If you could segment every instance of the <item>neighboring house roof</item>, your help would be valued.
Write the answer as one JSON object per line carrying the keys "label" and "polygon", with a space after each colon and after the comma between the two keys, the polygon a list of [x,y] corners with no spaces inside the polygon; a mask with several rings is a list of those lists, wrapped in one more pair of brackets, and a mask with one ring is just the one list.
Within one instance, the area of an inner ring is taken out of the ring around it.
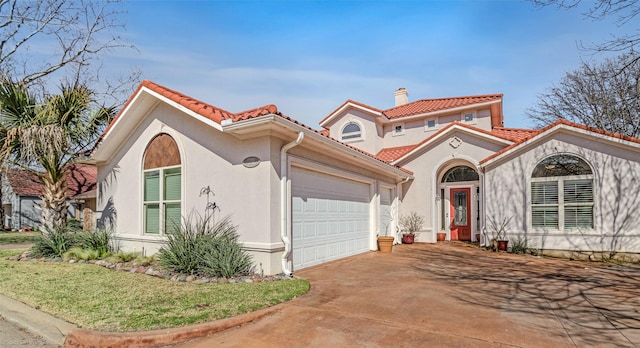
{"label": "neighboring house roof", "polygon": [[517,150],[517,149],[525,147],[539,138],[556,130],[556,129],[565,128],[573,129],[577,131],[585,131],[598,134],[617,139],[633,143],[640,145],[640,139],[600,129],[579,124],[562,119],[561,119],[537,131],[532,135],[501,150],[482,160],[480,163],[485,164],[502,156]]}
{"label": "neighboring house roof", "polygon": [[[390,120],[399,119],[405,117],[420,115],[441,111],[488,103],[500,102],[503,98],[503,94],[486,94],[488,95],[465,96],[444,98],[424,99],[419,100],[385,110],[381,110],[352,100],[348,100],[337,108],[322,120],[320,121],[320,125],[324,127],[328,121],[334,117],[347,107],[352,106],[370,111],[371,112],[385,117]],[[492,124],[497,125],[502,120],[492,120]]]}
{"label": "neighboring house roof", "polygon": [[[145,79],[125,104],[121,110],[108,126],[94,147],[93,151],[99,147],[101,142],[108,134],[119,120],[122,115],[137,97],[142,89],[145,88],[159,95],[168,99],[189,110],[214,122],[218,125],[224,125],[228,122],[230,124],[242,121],[253,119],[261,116],[272,115],[282,118],[317,134],[331,141],[342,145],[358,152],[368,157],[393,167],[386,162],[381,160],[374,155],[330,137],[327,132],[314,129],[302,123],[279,112],[276,106],[271,104],[237,113],[233,113],[211,105],[198,100]],[[403,168],[395,167],[406,173],[411,174],[411,172]]]}
{"label": "neighboring house roof", "polygon": [[10,169],[12,168],[6,170],[6,177],[15,195],[22,196],[40,196],[42,191],[42,184],[38,177],[32,173],[28,171],[20,169]]}
{"label": "neighboring house roof", "polygon": [[[91,191],[96,189],[97,168],[94,166],[76,164],[71,166],[66,178],[67,192],[67,197],[71,197]],[[43,188],[43,184],[36,175],[31,172],[21,169],[11,168],[6,170],[6,176],[8,181],[11,186],[14,193],[19,196],[41,196]]]}

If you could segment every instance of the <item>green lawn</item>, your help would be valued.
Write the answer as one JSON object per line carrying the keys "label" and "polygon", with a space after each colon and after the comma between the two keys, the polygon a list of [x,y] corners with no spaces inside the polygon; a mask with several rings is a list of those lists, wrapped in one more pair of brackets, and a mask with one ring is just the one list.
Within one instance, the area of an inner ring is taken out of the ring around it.
{"label": "green lawn", "polygon": [[36,237],[40,235],[40,232],[6,232],[2,231],[0,234],[0,244],[23,243],[30,243],[34,241]]}
{"label": "green lawn", "polygon": [[81,264],[8,261],[7,257],[18,254],[23,250],[0,250],[0,289],[1,293],[85,328],[107,331],[132,331],[165,328],[220,319],[255,310],[286,301],[307,292],[310,284],[304,280],[290,280],[256,283],[226,284],[200,284],[175,282],[141,274],[110,270],[91,264]]}

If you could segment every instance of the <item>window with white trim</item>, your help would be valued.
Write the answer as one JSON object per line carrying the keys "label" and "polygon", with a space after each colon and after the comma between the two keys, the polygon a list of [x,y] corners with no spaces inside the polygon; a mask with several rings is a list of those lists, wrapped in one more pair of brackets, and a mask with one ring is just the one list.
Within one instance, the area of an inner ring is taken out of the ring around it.
{"label": "window with white trim", "polygon": [[180,226],[181,220],[181,202],[182,186],[180,157],[177,145],[171,136],[164,134],[160,134],[151,141],[145,150],[143,172],[143,202],[144,234],[163,235],[169,233],[175,228]]}
{"label": "window with white trim", "polygon": [[347,140],[360,139],[362,136],[362,132],[360,126],[357,124],[352,122],[350,123],[349,123],[343,128],[342,133],[342,140]]}
{"label": "window with white trim", "polygon": [[404,124],[395,124],[393,130],[393,134],[394,136],[399,135],[403,135],[404,133]]}
{"label": "window with white trim", "polygon": [[541,161],[535,168],[532,174],[531,187],[531,199],[532,227],[562,230],[593,228],[593,211],[594,205],[593,182],[593,173],[588,163],[576,156],[565,154],[560,154],[549,157]]}
{"label": "window with white trim", "polygon": [[430,119],[425,121],[425,130],[428,130],[435,129],[437,124],[436,119]]}

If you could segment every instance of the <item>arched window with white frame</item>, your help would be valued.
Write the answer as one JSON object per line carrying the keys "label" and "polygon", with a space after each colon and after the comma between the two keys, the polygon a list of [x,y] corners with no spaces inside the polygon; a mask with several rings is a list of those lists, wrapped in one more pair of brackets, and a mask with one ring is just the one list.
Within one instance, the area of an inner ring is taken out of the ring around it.
{"label": "arched window with white frame", "polygon": [[531,215],[532,227],[556,230],[589,229],[593,228],[594,222],[594,201],[593,172],[590,165],[584,160],[574,155],[568,154],[557,154],[544,159],[534,168],[531,179]]}
{"label": "arched window with white frame", "polygon": [[354,140],[362,138],[362,131],[361,126],[354,122],[349,122],[342,130],[341,138],[344,142],[344,140]]}
{"label": "arched window with white frame", "polygon": [[145,150],[143,165],[143,188],[144,234],[163,235],[170,233],[172,229],[180,226],[181,220],[181,196],[182,192],[181,161],[179,150],[175,141],[169,134],[161,133],[152,139]]}

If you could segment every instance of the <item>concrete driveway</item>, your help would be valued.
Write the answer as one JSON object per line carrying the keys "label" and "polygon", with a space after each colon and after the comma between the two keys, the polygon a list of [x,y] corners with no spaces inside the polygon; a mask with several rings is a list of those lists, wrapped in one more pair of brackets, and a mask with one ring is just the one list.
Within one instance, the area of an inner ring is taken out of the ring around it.
{"label": "concrete driveway", "polygon": [[181,347],[342,347],[353,346],[386,347],[450,346],[471,347],[515,346],[520,347],[640,347],[640,268],[486,252],[464,243],[442,243],[434,245],[421,244],[395,246],[392,254],[368,253],[300,271],[295,274],[312,282],[309,293],[284,305],[274,314],[240,327],[176,346]]}

